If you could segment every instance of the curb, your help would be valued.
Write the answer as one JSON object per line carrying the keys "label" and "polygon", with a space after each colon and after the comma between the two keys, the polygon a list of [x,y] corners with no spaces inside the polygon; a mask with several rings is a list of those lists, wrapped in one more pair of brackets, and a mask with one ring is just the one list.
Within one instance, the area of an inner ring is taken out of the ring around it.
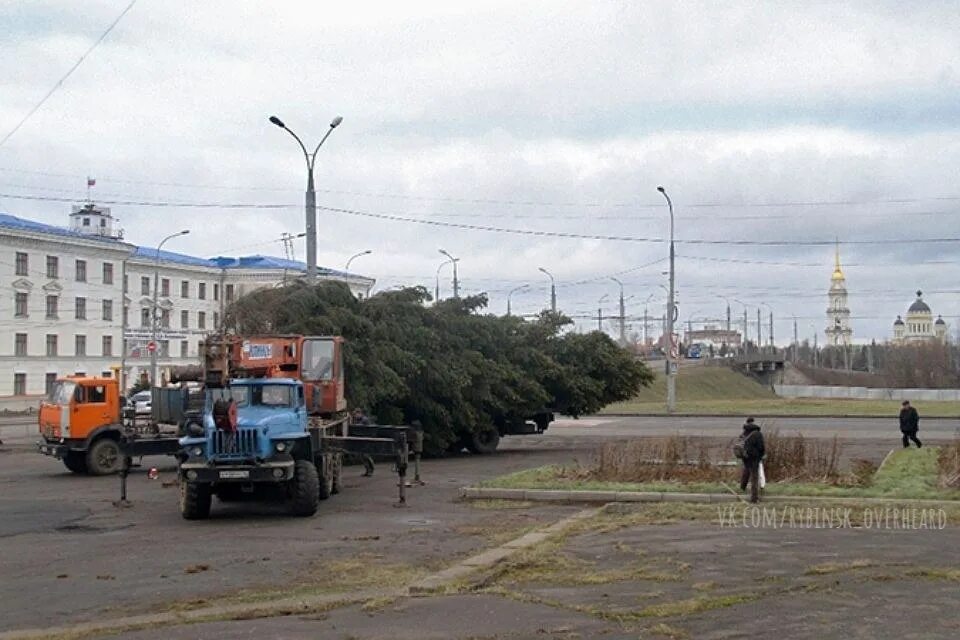
{"label": "curb", "polygon": [[[642,492],[620,491],[547,490],[531,489],[507,489],[472,487],[462,487],[460,491],[460,497],[467,500],[486,499],[520,500],[536,502],[602,503],[633,503],[642,502],[655,503],[670,502],[703,503],[737,502],[743,500],[742,496],[725,493]],[[937,505],[956,503],[960,504],[960,501],[950,500],[900,498],[885,498],[788,495],[765,496],[763,502],[814,501],[840,503],[853,501],[882,504],[902,504],[908,502],[912,504]]]}
{"label": "curb", "polygon": [[[602,511],[604,507],[583,510],[541,529],[535,530],[495,548],[486,550],[459,563],[422,579],[408,587],[408,593],[413,596],[421,596],[437,594],[453,583],[484,570],[488,572],[501,562],[521,551],[540,543],[574,523],[594,516]],[[484,580],[482,576],[473,583],[478,584]]]}
{"label": "curb", "polygon": [[[583,417],[595,418],[614,417],[622,418],[631,417],[654,417],[669,418],[678,417],[695,418],[699,417],[708,418],[743,418],[744,413],[719,414],[711,413],[631,413],[616,412],[618,413],[601,413]],[[768,418],[785,419],[789,418],[808,419],[816,419],[823,418],[876,420],[881,419],[891,420],[897,417],[887,414],[868,415],[858,414],[816,414],[812,415],[806,414],[749,414],[757,419]],[[958,415],[930,415],[924,414],[923,418],[932,419],[956,419]]]}

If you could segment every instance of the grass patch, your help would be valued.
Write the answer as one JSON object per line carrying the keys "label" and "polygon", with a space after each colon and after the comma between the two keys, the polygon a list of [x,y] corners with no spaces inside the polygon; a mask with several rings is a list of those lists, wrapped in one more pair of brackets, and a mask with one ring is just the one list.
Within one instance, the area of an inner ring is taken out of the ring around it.
{"label": "grass patch", "polygon": [[874,566],[872,561],[864,559],[860,559],[842,563],[829,562],[816,565],[810,567],[805,571],[805,575],[825,575],[838,573],[867,568]]}
{"label": "grass patch", "polygon": [[919,568],[906,571],[905,574],[910,577],[921,578],[933,580],[942,580],[947,581],[960,582],[960,569],[928,568]]}
{"label": "grass patch", "polygon": [[689,633],[681,629],[668,625],[665,623],[659,623],[648,629],[648,632],[655,636],[668,638],[672,640],[685,640],[690,637]]}
{"label": "grass patch", "polygon": [[[907,449],[894,453],[883,468],[874,475],[870,486],[838,486],[822,482],[768,482],[763,495],[778,496],[856,498],[926,499],[950,501],[960,500],[960,489],[938,487],[937,447],[925,447],[921,449]],[[641,492],[729,493],[731,488],[739,489],[735,482],[740,470],[731,468],[725,485],[718,481],[699,481],[682,482],[670,480],[656,480],[640,482],[626,482],[590,479],[582,466],[574,468],[560,465],[548,465],[520,471],[483,481],[480,486],[493,488]]]}
{"label": "grass patch", "polygon": [[524,509],[533,507],[536,503],[530,501],[497,499],[479,499],[470,501],[469,506],[474,509],[485,510],[518,509]]}
{"label": "grass patch", "polygon": [[639,617],[670,617],[685,616],[754,601],[763,597],[762,593],[744,593],[740,594],[733,594],[699,597],[690,599],[651,605],[639,611]]}

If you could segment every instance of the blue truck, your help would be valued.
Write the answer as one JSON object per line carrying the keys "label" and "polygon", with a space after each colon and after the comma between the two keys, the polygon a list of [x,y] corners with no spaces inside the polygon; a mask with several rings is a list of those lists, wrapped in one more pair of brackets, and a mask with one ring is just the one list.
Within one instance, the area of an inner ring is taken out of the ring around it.
{"label": "blue truck", "polygon": [[232,380],[221,388],[207,388],[202,423],[188,424],[186,435],[180,439],[179,469],[180,509],[182,517],[191,520],[209,518],[213,496],[225,502],[248,496],[264,498],[272,501],[283,500],[292,515],[307,517],[316,514],[320,500],[340,491],[343,454],[354,453],[396,457],[398,471],[402,476],[406,466],[406,428],[387,426],[352,426],[344,419],[321,422],[308,415],[303,381],[287,378],[246,378]]}

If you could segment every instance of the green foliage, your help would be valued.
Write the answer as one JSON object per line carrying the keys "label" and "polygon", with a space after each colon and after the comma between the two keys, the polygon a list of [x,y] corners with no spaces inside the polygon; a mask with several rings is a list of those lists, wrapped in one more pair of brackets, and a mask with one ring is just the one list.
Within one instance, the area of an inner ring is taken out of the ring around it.
{"label": "green foliage", "polygon": [[653,380],[652,372],[600,332],[583,335],[561,332],[570,320],[547,311],[531,323],[515,317],[499,317],[481,313],[487,302],[484,295],[447,300],[428,307],[429,293],[422,287],[383,292],[365,300],[357,300],[342,283],[327,282],[312,286],[299,282],[280,288],[260,290],[242,298],[229,308],[224,326],[241,334],[280,333],[345,336],[346,393],[352,406],[363,406],[383,424],[408,423],[416,419],[424,425],[426,447],[437,452],[457,445],[471,434],[521,421],[546,408],[569,415],[592,414],[611,402],[627,399]]}

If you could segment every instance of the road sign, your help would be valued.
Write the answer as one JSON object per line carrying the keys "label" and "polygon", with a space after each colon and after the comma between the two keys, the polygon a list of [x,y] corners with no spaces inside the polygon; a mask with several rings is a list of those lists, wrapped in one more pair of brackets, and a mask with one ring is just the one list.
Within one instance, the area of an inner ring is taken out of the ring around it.
{"label": "road sign", "polygon": [[672,360],[676,360],[679,356],[679,335],[675,333],[672,334],[670,350],[670,356]]}
{"label": "road sign", "polygon": [[152,354],[156,351],[157,347],[157,346],[156,342],[152,341],[148,342],[147,347],[148,352]]}

